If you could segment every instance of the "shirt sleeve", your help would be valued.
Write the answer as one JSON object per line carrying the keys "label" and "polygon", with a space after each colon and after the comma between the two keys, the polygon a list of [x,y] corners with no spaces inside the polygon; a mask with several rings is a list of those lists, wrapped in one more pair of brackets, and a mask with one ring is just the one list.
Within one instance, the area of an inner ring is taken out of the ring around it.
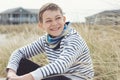
{"label": "shirt sleeve", "polygon": [[44,48],[43,45],[44,47],[42,36],[41,38],[34,42],[25,46],[14,51],[10,57],[7,67],[7,69],[10,68],[14,70],[15,71],[17,71],[18,66],[21,59],[24,58],[29,58],[40,53],[43,53],[44,52]]}
{"label": "shirt sleeve", "polygon": [[37,69],[37,70],[31,73],[33,76],[35,80],[39,80],[49,76],[58,74],[65,73],[69,67],[70,68],[73,64],[74,62],[75,64],[75,62],[78,57],[82,52],[82,48],[79,44],[81,43],[79,42],[80,40],[72,38],[71,39],[67,39],[64,43],[64,47],[62,53],[61,51],[61,55],[53,62],[48,64],[47,65]]}

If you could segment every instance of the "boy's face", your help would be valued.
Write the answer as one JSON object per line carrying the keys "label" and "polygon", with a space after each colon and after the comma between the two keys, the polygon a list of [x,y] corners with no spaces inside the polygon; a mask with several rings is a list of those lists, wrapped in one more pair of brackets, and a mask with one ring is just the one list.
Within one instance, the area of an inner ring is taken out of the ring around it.
{"label": "boy's face", "polygon": [[49,34],[54,37],[58,36],[62,33],[64,26],[66,18],[61,14],[59,10],[55,10],[51,11],[52,10],[46,10],[43,14],[42,16],[43,22],[41,22],[39,23],[39,27],[40,27],[44,30]]}

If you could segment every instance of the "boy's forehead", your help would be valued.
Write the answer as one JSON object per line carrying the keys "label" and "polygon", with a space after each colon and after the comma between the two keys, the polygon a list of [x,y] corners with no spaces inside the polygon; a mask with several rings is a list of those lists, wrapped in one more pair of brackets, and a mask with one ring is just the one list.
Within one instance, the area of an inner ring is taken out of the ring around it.
{"label": "boy's forehead", "polygon": [[61,10],[47,10],[43,13],[43,17],[51,17],[49,16],[53,17],[52,16],[62,15],[60,11]]}

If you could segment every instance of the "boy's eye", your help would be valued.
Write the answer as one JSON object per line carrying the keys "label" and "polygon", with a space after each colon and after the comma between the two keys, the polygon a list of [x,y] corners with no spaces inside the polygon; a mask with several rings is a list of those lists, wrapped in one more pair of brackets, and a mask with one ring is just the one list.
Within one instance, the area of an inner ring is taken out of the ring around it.
{"label": "boy's eye", "polygon": [[47,20],[46,23],[51,22],[53,21],[51,20]]}
{"label": "boy's eye", "polygon": [[61,17],[57,17],[56,20],[62,19],[61,18]]}

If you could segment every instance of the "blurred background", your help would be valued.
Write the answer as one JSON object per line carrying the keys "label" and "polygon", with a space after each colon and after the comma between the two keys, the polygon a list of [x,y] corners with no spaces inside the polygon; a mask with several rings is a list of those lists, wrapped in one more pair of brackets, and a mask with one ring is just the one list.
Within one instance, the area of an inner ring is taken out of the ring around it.
{"label": "blurred background", "polygon": [[[67,18],[67,21],[70,21],[74,27],[85,40],[87,43],[90,49],[91,53],[90,53],[92,58],[94,67],[95,75],[94,80],[120,80],[120,76],[119,78],[120,72],[120,0],[0,0],[0,78],[4,78],[6,75],[5,69],[11,54],[14,50],[32,42],[35,40],[37,40],[40,36],[44,34],[44,32],[38,28],[38,16],[39,8],[44,4],[48,2],[52,2],[58,4],[63,10],[64,14]],[[31,59],[31,60],[41,65],[45,65],[48,63],[47,60],[46,56],[44,53],[40,55],[32,58]]]}

